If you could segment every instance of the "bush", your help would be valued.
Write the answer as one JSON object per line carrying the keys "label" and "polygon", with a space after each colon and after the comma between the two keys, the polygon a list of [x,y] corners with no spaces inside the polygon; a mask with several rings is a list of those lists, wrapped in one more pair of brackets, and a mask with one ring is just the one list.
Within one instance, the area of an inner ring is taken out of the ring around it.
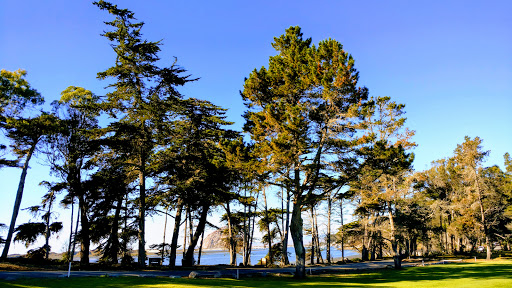
{"label": "bush", "polygon": [[46,252],[46,250],[44,246],[39,248],[29,250],[25,256],[25,258],[40,262],[45,260]]}

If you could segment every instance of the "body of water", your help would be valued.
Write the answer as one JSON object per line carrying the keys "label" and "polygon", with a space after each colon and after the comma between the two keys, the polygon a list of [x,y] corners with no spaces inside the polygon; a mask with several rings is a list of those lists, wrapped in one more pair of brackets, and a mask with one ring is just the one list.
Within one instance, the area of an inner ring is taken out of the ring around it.
{"label": "body of water", "polygon": [[[215,265],[224,264],[229,265],[230,258],[229,251],[217,250],[203,251],[201,258],[201,265]],[[253,249],[251,256],[251,265],[257,265],[258,261],[267,255],[269,249],[263,248]],[[341,250],[331,248],[331,256],[335,262],[341,260],[342,255]],[[293,247],[288,247],[289,259],[292,264],[295,262],[295,252]],[[345,258],[349,257],[353,257],[359,255],[357,251],[351,250],[346,249],[344,252]],[[182,255],[182,251],[178,250],[177,253],[176,265],[179,266],[181,265]],[[241,263],[243,260],[242,254],[237,254],[237,263]],[[326,250],[322,250],[322,255],[325,262],[326,260]],[[169,261],[167,256],[163,264],[168,265]],[[196,262],[197,260],[198,254],[196,251],[195,256]],[[309,262],[309,259],[306,259],[306,262]]]}
{"label": "body of water", "polygon": [[[229,265],[230,258],[229,251],[219,250],[208,250],[202,252],[200,265]],[[257,248],[252,250],[250,264],[255,265],[264,257],[268,254],[268,248]],[[341,250],[331,248],[331,257],[333,262],[340,261],[342,256]],[[289,260],[291,264],[295,264],[295,252],[293,247],[288,247]],[[357,251],[345,249],[344,254],[345,258],[354,257],[360,255]],[[182,250],[177,250],[176,265],[181,266],[183,255]],[[241,254],[237,254],[237,262],[238,264],[242,262],[243,258]],[[90,262],[94,263],[98,261],[98,257],[92,256],[90,258]],[[321,250],[324,261],[326,261],[326,250]],[[169,265],[169,258],[165,257],[163,265]],[[198,253],[197,250],[194,256],[197,263]],[[75,256],[73,261],[79,261],[79,257]],[[159,256],[155,255],[151,255],[150,258],[158,258]],[[309,257],[306,258],[306,263],[309,263]],[[134,261],[137,262],[137,257],[134,256]],[[147,260],[145,264],[149,264]]]}

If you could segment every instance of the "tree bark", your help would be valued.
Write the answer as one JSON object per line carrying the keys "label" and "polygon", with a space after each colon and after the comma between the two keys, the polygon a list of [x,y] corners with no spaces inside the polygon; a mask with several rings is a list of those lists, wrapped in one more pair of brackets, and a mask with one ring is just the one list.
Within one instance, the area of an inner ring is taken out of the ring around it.
{"label": "tree bark", "polygon": [[328,204],[328,220],[327,227],[326,250],[326,254],[327,262],[330,266],[331,262],[331,218],[332,204],[331,193],[329,193],[327,197],[329,198],[327,200]]}
{"label": "tree bark", "polygon": [[[242,230],[243,228],[242,247],[242,262],[244,267],[246,264],[247,242],[248,243],[247,216],[247,205],[244,201],[243,206],[243,211],[244,215],[243,220],[243,225]],[[246,197],[247,191],[247,189],[244,189],[244,197]]]}
{"label": "tree bark", "polygon": [[79,198],[80,216],[81,222],[80,220],[81,225],[80,238],[81,242],[80,263],[81,266],[88,266],[90,261],[89,259],[90,247],[90,226],[88,217],[87,213],[89,209],[84,195],[80,195]]}
{"label": "tree bark", "polygon": [[231,214],[229,202],[225,205],[227,217],[228,227],[229,246],[230,258],[230,265],[235,266],[236,266],[236,242],[234,238],[231,220]]}
{"label": "tree bark", "polygon": [[306,255],[303,243],[303,224],[301,216],[301,201],[300,196],[296,196],[294,200],[294,205],[292,210],[292,214],[290,226],[290,233],[292,237],[295,251],[296,257],[295,277],[301,279],[306,277],[305,258]]}
{"label": "tree bark", "polygon": [[318,227],[318,221],[317,216],[316,209],[313,208],[314,213],[315,225],[315,230],[316,238],[315,236],[316,242],[316,247],[317,251],[316,253],[317,261],[317,265],[319,262],[323,264],[324,262],[322,254],[321,256],[320,238]]}
{"label": "tree bark", "polygon": [[284,235],[282,249],[283,264],[285,265],[289,265],[288,250],[289,228],[289,218],[290,210],[289,212],[290,204],[290,198],[291,196],[289,191],[287,189],[286,215],[285,218],[285,223],[283,228],[284,230]]}
{"label": "tree bark", "polygon": [[204,232],[201,234],[201,238],[198,254],[198,258],[197,265],[200,265],[201,261],[202,251],[204,236],[205,233]]}
{"label": "tree bark", "polygon": [[169,206],[167,206],[165,212],[165,217],[163,233],[162,251],[161,259],[161,263],[165,262],[164,261],[165,255],[166,237],[166,230],[167,224],[168,210]]}
{"label": "tree bark", "polygon": [[170,269],[174,269],[176,264],[176,257],[178,241],[179,233],[181,222],[181,221],[183,202],[181,198],[179,198],[178,201],[176,211],[176,215],[175,217],[173,233],[171,242],[169,262]]}
{"label": "tree bark", "polygon": [[45,259],[48,260],[50,251],[49,241],[50,235],[50,222],[51,210],[54,199],[53,198],[53,191],[49,202],[48,210],[45,221],[46,226],[45,235]]}
{"label": "tree bark", "polygon": [[198,224],[195,231],[190,244],[187,250],[183,259],[183,266],[193,266],[194,264],[194,250],[199,240],[199,238],[204,231],[204,229],[206,224],[207,216],[209,208],[209,205],[205,204],[206,205],[203,205]]}
{"label": "tree bark", "polygon": [[312,206],[310,211],[311,215],[311,241],[310,258],[310,262],[312,266],[315,262],[315,246],[316,242],[315,237],[316,237],[315,230],[314,215],[313,208]]}
{"label": "tree bark", "polygon": [[113,221],[111,231],[111,236],[110,234],[111,240],[110,259],[111,263],[116,264],[118,263],[118,255],[120,250],[119,233],[119,224],[122,206],[123,200],[123,196],[120,196],[117,202],[117,204]]}
{"label": "tree bark", "polygon": [[139,267],[145,267],[146,263],[145,238],[145,214],[146,204],[145,206],[146,190],[145,184],[146,178],[146,173],[145,169],[146,159],[144,149],[146,148],[142,145],[141,149],[139,173],[139,208],[139,213],[138,218],[139,222],[138,233],[138,263]]}
{"label": "tree bark", "polygon": [[129,250],[128,249],[129,236],[128,231],[128,215],[129,217],[128,208],[128,195],[126,195],[124,201],[124,210],[123,225],[122,242],[122,246],[121,248],[123,253],[123,257],[121,263],[124,264],[128,264],[127,260],[131,263],[133,259]]}
{"label": "tree bark", "polygon": [[26,177],[29,165],[29,162],[36,148],[37,140],[30,148],[27,154],[25,162],[23,166],[18,187],[14,205],[13,207],[13,211],[9,228],[8,234],[5,242],[4,247],[1,258],[3,260],[7,259],[8,253],[12,239],[13,234],[15,229],[16,220],[18,215],[21,204]]}
{"label": "tree bark", "polygon": [[[250,215],[250,205],[248,208],[246,204],[244,204],[244,224],[243,247],[243,266],[247,266],[248,264],[248,260],[249,242],[250,220],[250,216],[249,217],[247,211],[248,209],[249,215]],[[243,196],[246,196],[246,192],[245,195]]]}
{"label": "tree bark", "polygon": [[272,244],[272,240],[270,227],[270,223],[268,211],[267,200],[265,188],[263,188],[264,204],[265,220],[267,229],[268,243],[268,252],[269,258],[267,264],[268,266],[269,262],[271,264],[273,263]]}
{"label": "tree bark", "polygon": [[[69,273],[71,268],[71,264],[73,261],[74,256],[75,252],[76,240],[78,236],[77,237],[79,223],[80,219],[80,207],[78,207],[78,209],[76,223],[74,234],[74,237],[72,237],[73,239],[70,251],[68,269],[68,276],[69,278]],[[73,232],[71,228],[71,233],[73,233]]]}
{"label": "tree bark", "polygon": [[369,259],[367,243],[368,235],[368,227],[369,215],[365,216],[364,226],[363,241],[361,253],[361,260],[364,261],[368,261]]}
{"label": "tree bark", "polygon": [[187,228],[188,228],[187,224],[189,220],[189,212],[188,214],[189,208],[187,204],[187,208],[185,212],[185,217],[183,235],[183,240],[182,263],[182,267],[183,265],[183,258],[185,257],[187,242]]}
{"label": "tree bark", "polygon": [[390,203],[388,203],[388,215],[390,223],[390,240],[392,247],[394,266],[395,269],[400,269],[401,267],[401,259],[398,250],[398,243],[396,239],[395,233],[396,233],[394,221],[393,217],[392,208]]}
{"label": "tree bark", "polygon": [[[254,238],[255,224],[256,217],[254,214],[252,217],[252,225],[251,222],[251,217],[249,217],[249,227],[250,231],[248,237],[249,235],[248,242],[247,256],[246,258],[247,262],[244,263],[245,266],[249,265],[251,263],[251,259],[252,247]],[[251,214],[251,210],[249,205],[249,214]],[[257,198],[256,201],[257,203]]]}
{"label": "tree bark", "polygon": [[67,252],[69,257],[71,257],[71,250],[73,238],[73,225],[74,207],[74,197],[72,197],[71,208],[70,226],[70,232],[69,241],[68,250]]}
{"label": "tree bark", "polygon": [[343,210],[343,199],[340,199],[340,217],[341,225],[340,229],[341,237],[341,244],[342,260],[343,264],[345,262],[344,251],[344,227]]}
{"label": "tree bark", "polygon": [[478,198],[478,202],[481,214],[481,218],[482,226],[484,231],[486,247],[486,260],[491,260],[491,255],[492,255],[491,251],[489,235],[488,228],[486,222],[485,215],[485,211],[483,205],[482,196],[479,183],[478,180],[478,175],[476,170],[474,170],[475,176],[475,182],[476,190]]}

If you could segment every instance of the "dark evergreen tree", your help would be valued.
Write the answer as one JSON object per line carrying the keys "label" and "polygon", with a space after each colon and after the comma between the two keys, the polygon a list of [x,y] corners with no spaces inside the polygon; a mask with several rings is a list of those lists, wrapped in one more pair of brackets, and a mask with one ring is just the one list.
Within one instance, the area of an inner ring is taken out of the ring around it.
{"label": "dark evergreen tree", "polygon": [[145,227],[146,205],[146,186],[147,170],[151,156],[155,148],[155,134],[159,133],[159,128],[173,116],[179,105],[181,96],[175,88],[192,80],[187,76],[181,76],[185,70],[174,65],[164,69],[157,66],[160,43],[148,41],[142,38],[141,30],[144,23],[135,21],[134,13],[126,9],[121,9],[110,3],[103,1],[93,2],[102,10],[106,10],[116,18],[112,21],[105,22],[112,30],[102,34],[112,43],[112,47],[116,55],[115,65],[103,72],[98,73],[98,78],[103,79],[112,78],[115,82],[107,86],[115,89],[107,94],[107,98],[102,107],[106,111],[119,120],[110,126],[117,133],[129,133],[130,140],[130,164],[138,173],[139,188],[138,261],[140,266],[145,266]]}
{"label": "dark evergreen tree", "polygon": [[211,207],[224,203],[228,198],[234,199],[230,190],[232,178],[232,172],[226,165],[225,156],[220,146],[222,141],[236,137],[237,133],[233,131],[222,128],[232,123],[225,121],[225,110],[208,102],[192,98],[183,101],[182,118],[168,124],[174,127],[173,133],[167,134],[168,139],[167,143],[173,143],[166,149],[160,150],[155,157],[154,173],[159,175],[158,184],[169,189],[168,197],[172,197],[177,205],[177,212],[175,224],[175,231],[172,238],[170,256],[173,261],[176,252],[178,227],[181,223],[181,211],[185,206],[187,211],[197,211],[199,220],[183,259],[183,265],[190,266],[194,264],[194,250],[206,225],[206,219]]}
{"label": "dark evergreen tree", "polygon": [[81,265],[89,265],[90,239],[90,209],[97,199],[97,192],[88,185],[84,185],[88,178],[86,173],[95,167],[92,158],[98,151],[100,147],[97,137],[93,131],[99,127],[97,121],[98,111],[94,107],[100,99],[90,91],[80,87],[70,86],[62,92],[61,100],[53,102],[54,115],[59,118],[59,133],[55,133],[50,137],[46,151],[52,173],[62,182],[55,184],[58,189],[67,191],[66,203],[73,203],[75,198],[78,200],[81,223],[80,239],[81,245]]}
{"label": "dark evergreen tree", "polygon": [[[7,118],[18,117],[22,116],[26,106],[39,105],[45,101],[38,91],[31,87],[27,80],[25,79],[26,71],[20,69],[13,72],[2,69],[0,72],[0,129],[5,129]],[[7,166],[16,167],[18,163],[16,160],[10,160],[0,157],[0,167]],[[7,146],[0,143],[0,153],[4,153]]]}
{"label": "dark evergreen tree", "polygon": [[19,211],[23,194],[25,182],[29,166],[30,161],[37,149],[41,141],[47,136],[53,133],[59,129],[57,119],[52,115],[43,112],[41,115],[33,118],[7,118],[4,126],[7,131],[7,137],[13,142],[12,146],[13,152],[17,155],[19,160],[24,159],[24,162],[17,191],[8,233],[2,255],[2,259],[6,259],[7,257],[15,226],[16,221]]}

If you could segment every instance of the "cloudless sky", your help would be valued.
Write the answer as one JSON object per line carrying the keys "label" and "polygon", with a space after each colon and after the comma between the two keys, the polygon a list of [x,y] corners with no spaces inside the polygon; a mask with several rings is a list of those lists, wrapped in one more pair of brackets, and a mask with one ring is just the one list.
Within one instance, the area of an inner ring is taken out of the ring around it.
{"label": "cloudless sky", "polygon": [[[304,37],[312,37],[314,44],[328,37],[339,41],[354,58],[360,74],[360,85],[369,87],[371,96],[389,96],[395,101],[406,105],[407,126],[416,131],[415,170],[428,170],[431,161],[451,156],[456,145],[463,142],[465,135],[482,137],[484,150],[492,150],[485,165],[503,165],[503,153],[512,151],[512,113],[512,1],[268,1],[131,1],[113,2],[133,11],[138,19],[146,23],[141,33],[150,41],[162,40],[161,66],[169,66],[177,57],[177,63],[200,80],[179,89],[185,96],[209,100],[228,110],[228,119],[235,122],[234,128],[240,130],[244,108],[240,94],[244,79],[253,69],[268,65],[268,56],[276,55],[271,45],[274,37],[282,35],[287,27],[298,25],[303,29]],[[0,0],[0,68],[8,70],[25,69],[28,73],[27,79],[46,99],[47,105],[60,97],[60,92],[70,85],[85,87],[98,95],[104,95],[107,82],[96,80],[96,74],[113,65],[115,57],[107,39],[98,35],[108,28],[102,23],[112,19],[108,13],[100,10],[88,1],[66,1],[60,0],[36,1],[22,0],[14,1]],[[0,223],[9,224],[20,170],[4,167],[0,172]],[[22,208],[38,204],[45,190],[37,185],[41,180],[52,180],[42,158],[33,159],[27,179]],[[148,244],[161,243],[160,221],[147,219],[150,232]],[[67,232],[62,232],[58,245],[51,250],[63,251]],[[16,224],[27,222],[31,217],[23,211]],[[27,250],[17,243],[11,249],[12,253]],[[60,210],[60,218],[69,217],[69,210]]]}

